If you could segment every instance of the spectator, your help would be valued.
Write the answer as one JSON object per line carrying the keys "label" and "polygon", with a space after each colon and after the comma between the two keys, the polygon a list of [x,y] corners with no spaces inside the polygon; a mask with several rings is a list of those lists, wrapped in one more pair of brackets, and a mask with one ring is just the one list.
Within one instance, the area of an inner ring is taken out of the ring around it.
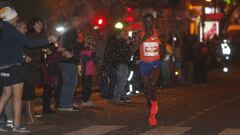
{"label": "spectator", "polygon": [[[193,83],[194,77],[194,52],[193,47],[196,43],[197,41],[197,37],[194,35],[190,37],[184,37],[187,38],[183,40],[185,41],[184,47],[185,53],[184,53],[185,55],[183,56],[184,58],[185,76],[185,80],[189,82],[189,83]],[[191,35],[186,35],[189,36]]]}
{"label": "spectator", "polygon": [[62,77],[62,85],[60,97],[60,104],[58,110],[61,111],[77,111],[76,107],[74,105],[74,99],[73,101],[75,91],[76,89],[78,80],[77,75],[78,73],[77,66],[79,59],[79,52],[80,52],[78,48],[79,46],[79,42],[77,32],[81,24],[81,23],[78,17],[72,17],[70,21],[70,29],[63,34],[62,39],[62,44],[65,49],[66,49],[67,53],[70,53],[74,56],[70,58],[65,58],[65,59],[61,61],[60,66]]}
{"label": "spectator", "polygon": [[[27,115],[28,121],[29,124],[33,124],[36,120],[35,117],[41,117],[41,114],[36,113],[34,110],[35,102],[34,104],[35,94],[35,90],[36,86],[38,86],[42,83],[41,78],[41,70],[40,65],[41,59],[40,61],[41,48],[39,47],[37,48],[26,48],[24,49],[25,55],[30,57],[31,59],[32,60],[28,63],[24,63],[23,66],[24,77],[25,77],[23,98],[27,103],[27,105],[29,109],[27,114],[31,114],[29,115]],[[40,18],[39,18],[36,17],[31,19],[28,25],[28,32],[26,33],[27,37],[28,37],[33,40],[41,39],[45,37],[47,37],[46,36],[43,29],[43,24]]]}
{"label": "spectator", "polygon": [[[23,81],[24,81],[21,69],[21,65],[24,61],[23,56],[24,52],[23,51],[23,47],[27,47],[31,48],[44,46],[49,44],[49,42],[55,42],[56,38],[52,36],[48,39],[36,40],[34,41],[30,40],[18,31],[15,27],[17,23],[18,17],[17,12],[13,9],[9,7],[6,7],[0,10],[0,17],[3,18],[2,27],[2,31],[0,41],[1,46],[0,47],[0,81],[3,88],[3,94],[0,100],[0,113],[1,115],[7,102],[11,95],[13,95],[14,120],[14,126],[11,131],[18,132],[30,132],[20,124],[21,119],[22,101],[23,85]],[[4,123],[0,122],[0,131],[9,131],[5,128]]]}
{"label": "spectator", "polygon": [[82,67],[82,89],[82,105],[86,107],[91,106],[93,106],[93,103],[89,100],[92,92],[93,78],[94,71],[93,54],[93,50],[92,50],[93,45],[92,41],[93,42],[90,38],[91,37],[87,37],[85,40],[84,48],[81,50],[80,55],[80,59]]}
{"label": "spectator", "polygon": [[195,56],[196,54],[195,59],[196,57],[195,62],[195,75],[194,79],[196,84],[202,86],[206,86],[207,84],[207,76],[209,68],[211,62],[210,51],[207,45],[202,43],[200,43],[196,46],[195,50],[196,48]]}
{"label": "spectator", "polygon": [[60,69],[59,65],[62,59],[65,57],[73,57],[70,55],[71,56],[66,56],[65,52],[64,51],[65,49],[57,44],[57,43],[54,44],[57,46],[52,46],[45,49],[44,48],[46,54],[43,54],[46,56],[45,60],[46,61],[41,64],[41,66],[43,74],[44,87],[43,98],[43,108],[42,112],[45,114],[51,114],[55,113],[55,111],[51,109],[51,102],[52,92],[55,92],[55,99],[56,104],[58,104],[59,97],[58,96],[56,93],[58,93],[58,91],[60,91],[61,82],[60,77]]}
{"label": "spectator", "polygon": [[129,73],[129,66],[128,68],[130,61],[130,48],[127,43],[126,39],[124,37],[124,32],[120,31],[117,31],[115,36],[116,36],[114,40],[114,45],[116,46],[116,50],[114,53],[116,54],[116,58],[117,70],[117,83],[115,89],[115,99],[119,102],[130,102],[129,98],[126,96],[126,92],[125,87],[126,86]]}
{"label": "spectator", "polygon": [[102,73],[100,81],[101,93],[102,97],[106,99],[112,99],[114,96],[114,90],[116,85],[117,77],[116,72],[117,68],[116,63],[116,53],[112,53],[116,51],[114,39],[115,38],[113,33],[109,33],[108,37],[107,38],[107,42],[105,51],[104,56],[102,68]]}

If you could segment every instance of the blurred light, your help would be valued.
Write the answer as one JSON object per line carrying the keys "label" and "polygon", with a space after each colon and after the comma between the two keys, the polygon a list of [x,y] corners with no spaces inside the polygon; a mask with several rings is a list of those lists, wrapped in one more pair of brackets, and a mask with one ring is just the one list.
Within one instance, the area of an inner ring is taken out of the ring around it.
{"label": "blurred light", "polygon": [[132,16],[127,16],[124,20],[127,22],[132,22],[136,19]]}
{"label": "blurred light", "polygon": [[98,24],[101,25],[103,24],[103,19],[99,18],[101,19],[98,19]]}
{"label": "blurred light", "polygon": [[128,95],[129,95],[132,93],[130,92],[125,93]]}
{"label": "blurred light", "polygon": [[121,22],[117,22],[115,25],[115,28],[118,29],[123,29],[124,26],[123,25]]}
{"label": "blurred light", "polygon": [[134,56],[132,55],[130,60],[133,61],[134,60]]}
{"label": "blurred light", "polygon": [[213,0],[204,0],[207,2],[211,2]]}
{"label": "blurred light", "polygon": [[173,41],[177,41],[177,37],[175,35],[173,38]]}
{"label": "blurred light", "polygon": [[60,33],[64,32],[65,30],[66,29],[62,26],[60,26],[56,28],[56,31]]}
{"label": "blurred light", "polygon": [[107,18],[106,20],[106,17],[101,16],[94,19],[94,26],[98,26],[100,28],[104,27],[107,23],[106,22]]}
{"label": "blurred light", "polygon": [[231,58],[228,56],[226,56],[225,59],[228,60]]}
{"label": "blurred light", "polygon": [[137,90],[137,91],[134,92],[137,94],[141,93]]}
{"label": "blurred light", "polygon": [[179,74],[179,72],[177,71],[175,71],[175,75],[178,76]]}
{"label": "blurred light", "polygon": [[224,0],[224,2],[228,3],[226,4],[231,4],[233,2],[230,0]]}
{"label": "blurred light", "polygon": [[129,7],[128,6],[126,10],[128,11],[126,12],[132,12],[133,10],[133,8]]}
{"label": "blurred light", "polygon": [[132,71],[131,71],[129,76],[128,81],[132,80],[134,72]]}
{"label": "blurred light", "polygon": [[214,8],[210,7],[205,7],[205,14],[210,14],[214,13]]}
{"label": "blurred light", "polygon": [[128,36],[132,38],[133,32],[134,31],[129,31],[128,34]]}
{"label": "blurred light", "polygon": [[54,45],[56,48],[59,47],[59,43],[57,41]]}
{"label": "blurred light", "polygon": [[221,44],[222,51],[223,55],[230,55],[231,54],[231,50],[228,44],[228,43],[225,42]]}
{"label": "blurred light", "polygon": [[189,10],[192,10],[193,9],[193,5],[190,4],[188,7]]}
{"label": "blurred light", "polygon": [[227,73],[229,70],[227,67],[224,67],[223,70],[223,72]]}
{"label": "blurred light", "polygon": [[100,29],[99,28],[99,26],[94,26],[94,30]]}
{"label": "blurred light", "polygon": [[153,17],[156,18],[157,18],[157,12],[155,10],[153,13]]}

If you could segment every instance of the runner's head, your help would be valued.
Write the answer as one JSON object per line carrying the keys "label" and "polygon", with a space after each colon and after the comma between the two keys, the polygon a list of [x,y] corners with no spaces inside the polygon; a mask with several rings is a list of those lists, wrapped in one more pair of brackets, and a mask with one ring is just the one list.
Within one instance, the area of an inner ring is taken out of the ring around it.
{"label": "runner's head", "polygon": [[152,14],[146,14],[143,16],[143,20],[145,31],[145,35],[148,36],[152,36],[153,34],[153,30],[154,18]]}

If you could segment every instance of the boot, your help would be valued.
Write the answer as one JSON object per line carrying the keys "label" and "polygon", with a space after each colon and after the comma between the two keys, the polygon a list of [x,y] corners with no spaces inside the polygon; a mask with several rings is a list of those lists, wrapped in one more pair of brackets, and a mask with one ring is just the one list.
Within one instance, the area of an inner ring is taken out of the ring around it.
{"label": "boot", "polygon": [[158,112],[158,105],[156,101],[151,101],[151,107],[149,117],[149,122],[150,126],[156,126],[157,124],[156,116]]}
{"label": "boot", "polygon": [[35,122],[34,108],[34,104],[33,101],[25,101],[26,108],[27,120],[27,124],[34,124]]}

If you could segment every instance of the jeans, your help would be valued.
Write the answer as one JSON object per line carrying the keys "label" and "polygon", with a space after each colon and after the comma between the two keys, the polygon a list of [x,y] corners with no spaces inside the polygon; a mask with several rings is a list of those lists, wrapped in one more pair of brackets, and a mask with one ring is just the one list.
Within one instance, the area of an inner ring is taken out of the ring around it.
{"label": "jeans", "polygon": [[82,76],[83,87],[82,96],[82,101],[85,102],[89,101],[92,91],[93,80],[93,76]]}
{"label": "jeans", "polygon": [[73,105],[73,100],[75,91],[77,84],[77,78],[78,80],[77,73],[77,66],[75,64],[65,63],[61,63],[60,66],[62,77],[62,86],[60,98],[60,107],[72,107]]}
{"label": "jeans", "polygon": [[128,66],[125,64],[119,64],[117,71],[117,84],[115,90],[115,94],[117,95],[115,95],[117,99],[126,98],[126,93],[125,88],[129,74]]}

